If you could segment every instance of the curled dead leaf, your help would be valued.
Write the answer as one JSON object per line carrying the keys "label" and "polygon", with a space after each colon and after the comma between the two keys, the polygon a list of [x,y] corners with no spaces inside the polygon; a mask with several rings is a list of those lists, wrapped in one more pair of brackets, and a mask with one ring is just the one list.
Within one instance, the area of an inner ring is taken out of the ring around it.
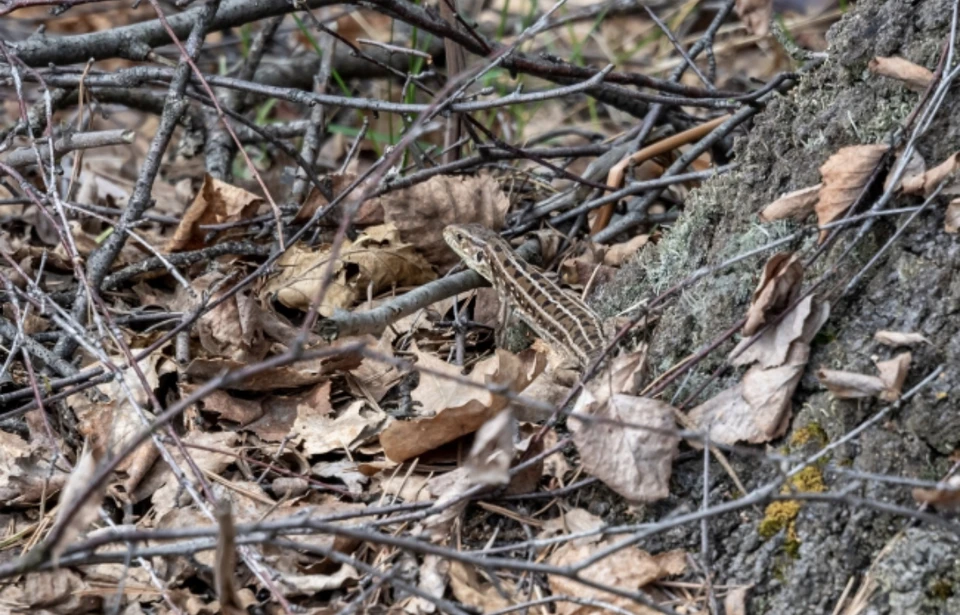
{"label": "curled dead leaf", "polygon": [[[404,461],[473,432],[506,406],[507,399],[500,395],[495,395],[487,389],[462,383],[459,367],[447,363],[432,355],[414,348],[413,352],[419,365],[432,371],[421,373],[420,383],[412,393],[411,398],[420,405],[420,413],[424,418],[394,422],[387,426],[380,435],[380,442],[388,458],[396,462]],[[486,386],[497,384],[519,393],[544,369],[544,356],[537,353],[523,353],[518,356],[498,348],[495,355],[478,363],[467,377],[473,383]]]}
{"label": "curled dead leaf", "polygon": [[[926,163],[922,155],[914,149],[911,153],[910,157],[906,163],[904,170],[896,186],[895,190],[902,190],[904,183],[916,182],[927,170]],[[884,190],[890,190],[894,178],[894,174],[892,171],[887,177],[884,183]],[[897,168],[902,161],[903,156],[905,152],[901,148],[898,152],[897,158],[893,165],[893,169]]]}
{"label": "curled dead leaf", "polygon": [[735,12],[749,32],[754,35],[761,36],[766,36],[769,32],[769,26],[773,13],[773,0],[736,0],[734,7]]}
{"label": "curled dead leaf", "polygon": [[[362,356],[357,353],[344,353],[313,359],[303,360],[291,365],[267,369],[240,381],[235,382],[224,388],[237,391],[272,391],[296,388],[319,383],[328,379],[331,375],[355,368],[361,363]],[[199,381],[206,381],[218,377],[226,371],[240,370],[248,365],[245,363],[227,359],[194,359],[186,369],[186,374]],[[353,344],[355,340],[344,339],[336,341],[333,346]]]}
{"label": "curled dead leaf", "polygon": [[690,411],[689,418],[700,429],[709,430],[709,437],[712,442],[731,445],[743,441],[750,443],[763,443],[782,436],[789,426],[792,410],[791,398],[801,378],[809,357],[809,346],[800,340],[791,345],[789,354],[784,362],[776,367],[765,368],[760,365],[754,365],[745,373],[742,381],[736,385],[723,391]]}
{"label": "curled dead leaf", "polygon": [[921,92],[925,90],[933,79],[933,72],[923,67],[898,56],[887,57],[877,56],[869,62],[868,69],[875,74],[901,81],[909,88],[915,91]]}
{"label": "curled dead leaf", "polygon": [[791,252],[784,252],[773,255],[766,263],[760,281],[753,294],[751,305],[748,310],[745,324],[742,331],[744,335],[753,335],[773,317],[778,315],[793,302],[798,293],[803,276],[803,267],[798,255]]}
{"label": "curled dead leaf", "polygon": [[[822,226],[836,219],[852,205],[874,172],[881,159],[889,149],[887,145],[877,144],[875,145],[859,145],[842,148],[830,157],[820,168],[823,182],[815,209],[819,225]],[[826,236],[828,231],[821,231],[821,242]]]}
{"label": "curled dead leaf", "polygon": [[515,441],[517,434],[516,419],[509,407],[485,422],[475,434],[474,441],[466,462],[467,471],[474,484],[492,486],[509,484],[510,480],[509,470],[515,454]]}
{"label": "curled dead leaf", "polygon": [[893,402],[899,399],[912,359],[912,355],[908,352],[904,352],[889,360],[876,363],[880,377],[884,384],[884,390],[881,394],[880,398],[884,401]]}
{"label": "curled dead leaf", "polygon": [[899,397],[907,374],[912,357],[909,352],[904,352],[890,360],[876,363],[879,373],[878,377],[852,372],[822,369],[818,370],[817,376],[821,383],[835,396],[841,399],[851,399],[875,397],[888,402],[896,401]]}
{"label": "curled dead leaf", "polygon": [[925,343],[930,344],[929,340],[921,334],[914,332],[902,332],[882,330],[874,333],[874,340],[882,344],[895,347],[900,346],[913,346]]}
{"label": "curled dead leaf", "polygon": [[[465,605],[471,606],[483,613],[501,610],[510,606],[510,602],[498,590],[498,586],[482,579],[473,566],[457,561],[450,561],[449,575],[450,588],[457,600]],[[499,588],[505,591],[506,595],[513,595],[516,590],[515,583],[508,579],[497,579]]]}
{"label": "curled dead leaf", "polygon": [[829,303],[814,300],[813,295],[809,295],[803,299],[773,327],[766,328],[758,339],[751,344],[752,337],[744,337],[734,350],[730,354],[732,365],[748,365],[756,362],[765,368],[780,366],[786,361],[792,344],[799,339],[808,345],[829,316]]}
{"label": "curled dead leaf", "polygon": [[354,241],[345,240],[338,260],[332,268],[330,280],[322,299],[319,294],[329,267],[331,253],[330,246],[315,250],[299,245],[290,247],[277,262],[279,272],[267,281],[262,291],[264,297],[275,298],[287,307],[307,311],[314,300],[321,298],[319,309],[322,316],[331,317],[337,308],[347,308],[368,295],[375,296],[396,287],[421,285],[434,279],[437,275],[412,244],[402,242],[397,228],[391,224],[368,228]]}
{"label": "curled dead leaf", "polygon": [[791,219],[802,221],[815,211],[815,206],[819,198],[819,192],[823,184],[821,183],[785,194],[765,207],[759,215],[762,221],[767,223],[783,219]]}
{"label": "curled dead leaf", "polygon": [[[578,575],[583,578],[625,591],[636,591],[664,578],[683,574],[686,570],[686,554],[679,550],[656,555],[652,555],[636,547],[631,546],[617,550],[609,556],[579,571]],[[549,575],[548,580],[551,591],[556,595],[567,595],[592,601],[601,601],[639,615],[646,615],[650,610],[628,599],[596,588],[588,587],[572,579],[558,575]],[[617,541],[613,538],[608,538],[598,543],[579,545],[568,543],[562,546],[549,557],[548,563],[563,568],[572,568],[600,551],[609,547]],[[601,611],[594,605],[569,602],[557,602],[556,615],[590,615]]]}
{"label": "curled dead leaf", "polygon": [[[324,406],[298,405],[298,416],[290,433],[303,445],[303,453],[308,456],[328,453],[335,450],[352,451],[376,434],[377,429],[386,421],[387,417],[383,411],[366,407],[367,403],[363,399],[352,402],[347,408],[336,412],[329,406],[329,402]],[[329,397],[329,381],[323,385]]]}
{"label": "curled dead leaf", "polygon": [[[166,247],[167,252],[173,252],[198,249],[208,245],[204,238],[211,232],[200,228],[203,225],[215,225],[243,221],[255,215],[262,202],[261,198],[240,188],[205,175],[202,187],[184,214],[178,226]],[[214,243],[223,239],[230,232],[222,231],[215,235]]]}
{"label": "curled dead leaf", "polygon": [[953,511],[960,510],[960,475],[955,475],[942,482],[936,489],[914,488],[912,494],[915,500],[920,503],[934,505],[938,510],[945,511]]}
{"label": "curled dead leaf", "polygon": [[[211,309],[203,312],[197,323],[196,331],[204,350],[214,357],[222,357],[242,362],[253,362],[262,359],[268,350],[268,344],[264,343],[264,336],[259,302],[252,297],[248,291],[240,291],[232,295]],[[195,293],[191,295],[181,288],[177,289],[172,308],[185,312],[197,309],[201,301],[213,301],[221,298],[226,291],[222,286],[227,279],[223,273],[216,271],[198,277],[190,283]]]}
{"label": "curled dead leaf", "polygon": [[945,215],[944,226],[945,232],[952,234],[956,234],[960,228],[960,199],[954,199],[948,204]]}
{"label": "curled dead leaf", "polygon": [[933,193],[942,182],[947,182],[940,193],[947,195],[955,195],[960,193],[960,182],[955,174],[960,166],[960,151],[947,157],[943,162],[921,174],[905,177],[902,182],[902,189],[905,194],[915,194],[927,196]]}
{"label": "curled dead leaf", "polygon": [[[81,453],[61,495],[54,526],[63,525],[58,540],[50,547],[52,560],[56,566],[60,556],[65,548],[97,519],[100,506],[105,490],[105,486],[92,493],[84,500],[79,499],[85,492],[97,470],[97,466],[106,454],[106,444],[102,433],[85,440]],[[71,518],[67,519],[66,514],[74,512]]]}
{"label": "curled dead leaf", "polygon": [[626,242],[614,244],[609,247],[603,257],[603,264],[612,267],[618,267],[622,265],[639,252],[650,240],[650,234],[642,234],[634,237]]}
{"label": "curled dead leaf", "polygon": [[33,505],[61,489],[68,479],[68,474],[51,463],[53,451],[37,442],[29,443],[18,435],[0,429],[0,500],[10,506]]}
{"label": "curled dead leaf", "polygon": [[842,399],[851,399],[877,397],[884,391],[884,383],[878,376],[874,376],[838,370],[821,369],[817,373],[818,380],[836,397]]}

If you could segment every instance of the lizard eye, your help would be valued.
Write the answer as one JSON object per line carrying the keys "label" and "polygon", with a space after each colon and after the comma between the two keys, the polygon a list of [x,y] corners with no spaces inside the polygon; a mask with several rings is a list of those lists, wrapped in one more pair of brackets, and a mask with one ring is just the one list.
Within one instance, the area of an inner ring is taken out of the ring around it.
{"label": "lizard eye", "polygon": [[484,258],[484,253],[481,251],[476,253],[475,258],[477,262],[483,262]]}
{"label": "lizard eye", "polygon": [[463,241],[463,235],[459,233],[458,232],[455,236],[457,241]]}

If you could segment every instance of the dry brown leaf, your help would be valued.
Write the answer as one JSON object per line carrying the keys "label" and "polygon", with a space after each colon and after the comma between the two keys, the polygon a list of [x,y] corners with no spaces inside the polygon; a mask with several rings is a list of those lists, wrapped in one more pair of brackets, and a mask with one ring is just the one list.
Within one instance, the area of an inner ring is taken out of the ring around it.
{"label": "dry brown leaf", "polygon": [[[627,591],[635,591],[666,577],[685,573],[685,556],[682,552],[666,557],[654,556],[635,547],[626,547],[579,572],[582,578]],[[626,598],[598,589],[588,587],[568,578],[557,575],[549,575],[548,582],[552,593],[572,596],[589,600],[607,602],[637,615],[647,615],[654,612]],[[590,557],[599,551],[615,544],[617,539],[609,538],[596,544],[584,545],[564,544],[548,558],[548,563],[560,567],[569,568]],[[569,602],[558,602],[556,608],[557,615],[592,615],[608,611],[597,606],[585,605]],[[678,569],[678,562],[684,567]]]}
{"label": "dry brown leaf", "polygon": [[469,176],[434,176],[427,181],[405,189],[391,192],[381,198],[386,222],[395,224],[403,241],[414,242],[427,261],[442,270],[459,262],[460,258],[450,250],[442,236],[442,229],[450,224],[478,223],[489,229],[498,230],[503,227],[509,201],[492,175],[482,174]]}
{"label": "dry brown leaf", "polygon": [[650,241],[650,234],[642,234],[634,237],[626,242],[614,244],[609,247],[603,257],[603,264],[612,267],[618,267],[622,265],[634,256]]}
{"label": "dry brown leaf", "polygon": [[748,365],[757,361],[764,368],[779,366],[785,361],[792,343],[803,335],[805,324],[810,314],[813,303],[813,296],[809,295],[804,299],[774,327],[768,327],[753,344],[748,345],[751,340],[751,336],[745,336],[730,354],[732,365]]}
{"label": "dry brown leaf", "polygon": [[848,371],[819,369],[817,376],[821,383],[835,396],[841,399],[852,399],[872,397],[876,397],[884,401],[893,402],[899,399],[903,383],[906,377],[912,357],[909,351],[898,355],[892,359],[875,363],[879,372],[879,376],[872,376]]}
{"label": "dry brown leaf", "polygon": [[949,156],[943,162],[921,174],[903,178],[902,189],[905,194],[916,194],[926,196],[930,196],[943,181],[947,182],[940,193],[944,195],[955,195],[960,193],[960,182],[954,174],[960,166],[960,151]]}
{"label": "dry brown leaf", "polygon": [[936,489],[915,488],[911,491],[915,500],[920,503],[934,505],[938,510],[945,511],[955,511],[960,509],[960,475],[955,475],[943,482]]}
{"label": "dry brown leaf", "polygon": [[[813,300],[811,295],[799,303],[793,312],[778,324],[776,331],[767,331],[756,343],[762,346],[752,354],[749,347],[744,353],[750,360],[759,362],[748,370],[740,383],[718,394],[691,411],[688,416],[700,429],[709,429],[710,440],[731,445],[741,441],[763,443],[781,436],[787,431],[792,412],[791,398],[799,382],[809,358],[811,342],[829,317],[830,303]],[[787,354],[782,356],[782,345],[790,339]],[[738,348],[748,341],[744,340]]]}
{"label": "dry brown leaf", "polygon": [[875,74],[901,81],[911,90],[922,92],[928,87],[933,78],[933,72],[901,57],[887,57],[877,56],[869,62],[868,69]]}
{"label": "dry brown leaf", "polygon": [[578,546],[588,545],[600,541],[603,537],[601,532],[597,531],[607,525],[602,519],[581,508],[575,508],[545,522],[540,537],[547,538],[558,535],[578,534],[584,532],[595,532],[589,535],[572,540],[571,544]]}
{"label": "dry brown leaf", "polygon": [[621,354],[613,358],[605,368],[587,386],[596,403],[604,403],[611,397],[616,394],[634,395],[638,392],[646,357],[646,348],[642,347],[635,351]]}
{"label": "dry brown leaf", "polygon": [[930,341],[920,333],[912,332],[902,332],[882,330],[874,333],[874,340],[882,344],[893,347],[904,346],[908,347],[926,343],[930,345]]}
{"label": "dry brown leaf", "polygon": [[366,408],[365,400],[356,400],[343,410],[337,413],[332,412],[329,406],[323,407],[298,405],[298,416],[291,433],[298,443],[302,442],[304,455],[310,456],[323,454],[336,450],[351,451],[375,434],[377,430],[388,417],[382,411]]}
{"label": "dry brown leaf", "polygon": [[902,389],[903,384],[906,378],[912,358],[911,352],[904,352],[889,360],[876,363],[879,373],[880,378],[884,384],[884,390],[880,396],[881,400],[889,402],[893,402],[899,399]]}
{"label": "dry brown leaf", "polygon": [[[537,490],[539,484],[544,475],[544,469],[549,463],[555,471],[557,452],[545,459],[540,459],[518,471],[511,476],[504,493],[510,495],[531,493]],[[545,441],[548,437],[540,438],[534,437],[540,432],[540,426],[532,423],[518,424],[518,440],[514,446],[514,460],[530,459],[542,453],[546,447]],[[524,396],[529,395],[529,387],[523,391]],[[549,431],[544,436],[555,435],[555,432]],[[557,443],[554,437],[551,442]]]}
{"label": "dry brown leaf", "polygon": [[[224,387],[229,390],[242,391],[271,391],[298,388],[323,382],[333,374],[352,369],[360,364],[362,357],[356,353],[350,353],[300,361],[292,365],[270,368]],[[216,378],[226,371],[233,371],[247,367],[246,363],[225,359],[194,359],[185,371],[187,375],[201,382]],[[333,345],[354,344],[356,340],[343,339]]]}
{"label": "dry brown leaf", "polygon": [[[321,315],[331,317],[337,308],[347,308],[368,295],[374,296],[397,287],[421,285],[434,279],[436,275],[432,268],[417,251],[413,244],[401,242],[399,231],[393,224],[367,228],[354,242],[345,239],[338,260],[333,267],[332,276],[319,308]],[[315,251],[299,244],[290,248],[277,262],[279,272],[267,281],[262,292],[264,296],[274,298],[287,307],[307,311],[318,295],[328,268],[331,253],[329,245]]]}
{"label": "dry brown leaf", "polygon": [[10,506],[32,505],[59,491],[67,481],[68,475],[61,468],[51,467],[50,461],[53,451],[36,443],[29,443],[18,435],[0,429],[0,500]]}
{"label": "dry brown leaf", "polygon": [[801,222],[814,212],[816,203],[819,199],[819,194],[822,184],[817,184],[785,194],[766,206],[759,215],[762,221],[767,223],[783,219],[792,219]]}
{"label": "dry brown leaf", "polygon": [[[201,402],[205,411],[215,413],[222,419],[236,423],[241,427],[253,422],[264,415],[263,405],[260,401],[235,397],[222,390],[216,390],[205,396]],[[186,397],[198,389],[200,385],[181,383],[181,389]]]}
{"label": "dry brown leaf", "polygon": [[[182,437],[185,449],[194,463],[188,465],[178,447],[170,447],[170,453],[187,478],[196,485],[197,478],[189,468],[193,465],[202,472],[219,475],[225,468],[235,461],[235,457],[230,453],[239,440],[238,434],[231,432],[207,432],[193,431]],[[174,474],[165,463],[157,463],[153,471],[139,486],[137,495],[142,498],[152,494],[152,502],[156,510],[158,517],[170,510],[179,508],[181,504],[177,499],[178,495],[188,498]],[[192,443],[204,448],[191,447]]]}
{"label": "dry brown leaf", "polygon": [[314,596],[320,593],[340,589],[357,580],[361,576],[356,569],[348,565],[342,565],[335,572],[328,574],[299,574],[291,572],[283,572],[279,574],[278,581],[285,596]]}
{"label": "dry brown leaf", "polygon": [[[507,608],[511,603],[501,595],[496,586],[489,582],[482,580],[473,567],[458,561],[451,561],[449,571],[450,588],[455,598],[461,603],[475,608],[482,614]],[[513,595],[517,588],[512,581],[505,579],[498,579],[500,586],[507,595]]]}
{"label": "dry brown leaf", "polygon": [[953,199],[948,205],[945,212],[944,231],[950,234],[957,234],[960,229],[960,199]]}
{"label": "dry brown leaf", "polygon": [[435,476],[427,481],[426,490],[432,495],[435,500],[434,506],[441,508],[441,512],[433,515],[424,520],[423,525],[427,535],[432,541],[439,543],[447,542],[451,538],[450,531],[454,522],[465,510],[469,500],[460,497],[473,486],[465,467],[460,467],[456,470]]}
{"label": "dry brown leaf", "polygon": [[[166,246],[166,251],[173,252],[199,249],[208,245],[204,238],[211,232],[200,228],[201,225],[223,224],[245,220],[255,215],[262,202],[261,198],[242,189],[205,175],[203,185],[194,200],[183,215],[180,223]],[[215,243],[229,233],[225,231],[216,234],[215,239],[211,243]]]}
{"label": "dry brown leaf", "polygon": [[612,267],[602,264],[602,256],[598,254],[592,254],[588,252],[577,257],[566,259],[561,263],[559,271],[561,283],[581,287],[589,285],[590,289],[599,286],[603,286],[610,282],[616,272]]}
{"label": "dry brown leaf", "polygon": [[725,597],[723,602],[725,615],[747,615],[747,610],[746,601],[748,592],[751,587],[739,587],[731,590]]}
{"label": "dry brown leaf", "polygon": [[[211,309],[203,313],[196,325],[196,330],[203,348],[214,357],[230,359],[241,362],[257,362],[265,356],[269,348],[265,342],[261,322],[261,310],[258,302],[246,290],[234,294]],[[191,283],[196,295],[192,298],[181,288],[177,289],[172,309],[185,312],[197,309],[201,300],[208,302],[220,299],[227,290],[219,287],[225,278],[223,273],[215,271],[195,279]]]}
{"label": "dry brown leaf", "polygon": [[[379,197],[366,199],[354,214],[351,220],[354,225],[361,227],[383,223],[383,206]],[[295,223],[304,223],[311,219],[319,208],[326,207],[329,203],[319,191],[314,188],[306,201],[297,213],[294,219]],[[333,196],[339,197],[343,190],[357,179],[357,174],[352,172],[342,173],[336,173],[325,176],[322,180],[328,182]],[[328,220],[339,220],[342,215],[342,209],[338,207],[329,212],[321,221]],[[353,190],[352,195],[360,195],[368,186],[366,182],[362,182]]]}
{"label": "dry brown leaf", "polygon": [[[155,353],[139,361],[139,369],[144,375],[146,382],[141,381],[134,369],[123,370],[123,382],[115,380],[98,386],[95,394],[83,392],[68,397],[67,402],[73,409],[80,423],[80,433],[88,438],[105,436],[105,445],[108,451],[115,453],[123,448],[126,442],[144,430],[153,417],[148,409],[152,407],[152,395],[159,385],[161,375],[174,372],[176,367],[160,353]],[[128,474],[123,483],[123,488],[128,494],[135,488],[157,457],[157,448],[151,443],[144,443],[132,454],[119,463],[116,471]],[[126,361],[120,357],[113,357],[113,365],[123,365]],[[133,354],[137,354],[138,349],[131,349]]]}
{"label": "dry brown leaf", "polygon": [[305,391],[292,395],[272,395],[262,399],[263,416],[247,426],[245,430],[253,433],[266,442],[280,442],[289,436],[299,412],[298,408],[304,405],[322,405],[328,402],[329,392],[325,390],[325,381]]}
{"label": "dry brown leaf", "polygon": [[[671,432],[675,429],[674,408],[657,400],[616,393],[601,404],[590,389],[583,391],[568,422],[585,470],[602,481],[612,489],[632,502],[652,502],[668,496],[673,460],[678,453],[679,438]],[[605,420],[601,422],[580,419],[583,415]]]}
{"label": "dry brown leaf", "polygon": [[742,331],[744,335],[749,336],[755,333],[772,318],[778,315],[791,304],[798,293],[803,276],[803,267],[797,255],[791,252],[783,252],[772,255],[765,265],[761,279],[753,294],[752,301],[747,313],[746,322]]}
{"label": "dry brown leaf", "polygon": [[840,399],[854,399],[874,397],[879,397],[885,389],[885,385],[880,377],[838,370],[829,370],[820,368],[817,373],[818,380],[836,397]]}
{"label": "dry brown leaf", "polygon": [[769,26],[773,13],[773,0],[736,0],[734,10],[746,28],[751,34],[759,36],[766,36],[769,32]]}
{"label": "dry brown leaf", "polygon": [[[927,170],[925,161],[921,154],[914,149],[911,153],[910,159],[907,162],[902,175],[896,186],[896,190],[902,190],[904,183],[922,181],[920,179]],[[884,182],[884,190],[890,190],[894,177],[893,172],[890,172]],[[904,152],[900,150],[894,163],[891,168],[896,168],[901,162]]]}
{"label": "dry brown leaf", "polygon": [[[800,343],[809,345],[830,315],[830,303],[814,299],[813,295],[809,295],[800,301],[792,311],[788,314],[774,327],[767,328],[753,345],[748,345],[752,338],[745,336],[730,355],[732,365],[747,365],[756,362],[765,368],[781,366],[790,355],[790,349]],[[743,348],[743,353],[736,354]]]}
{"label": "dry brown leaf", "polygon": [[466,467],[470,480],[476,485],[496,486],[509,484],[510,480],[509,470],[515,454],[515,441],[517,434],[517,423],[509,407],[487,421],[477,430],[472,447],[466,462]]}
{"label": "dry brown leaf", "polygon": [[[379,403],[391,388],[395,386],[403,377],[403,373],[397,365],[365,356],[359,366],[350,372],[352,378],[348,380],[348,385],[359,395],[367,396],[374,402]],[[380,356],[394,358],[392,339],[395,333],[394,327],[388,327],[375,344],[370,346],[370,350]]]}
{"label": "dry brown leaf", "polygon": [[[17,583],[10,584],[0,595],[6,612],[32,612],[53,615],[70,615],[78,613],[102,612],[102,599],[74,572],[67,568],[54,571],[29,573]],[[15,604],[20,608],[10,609]]]}
{"label": "dry brown leaf", "polygon": [[[535,378],[533,382],[523,390],[523,396],[542,402],[556,408],[568,395],[571,388],[555,381],[554,372],[550,367],[548,358],[548,366],[546,370]],[[553,413],[539,407],[519,406],[516,410],[517,419],[522,422],[538,422],[546,419]],[[534,343],[540,342],[539,337]]]}
{"label": "dry brown leaf", "polygon": [[[842,148],[829,158],[820,168],[823,183],[815,209],[817,214],[818,224],[822,226],[836,219],[852,205],[872,175],[882,157],[889,149],[888,145],[879,144],[875,145],[861,145]],[[828,231],[821,231],[821,242],[826,236]]]}
{"label": "dry brown leaf", "polygon": [[[412,394],[413,400],[421,405],[420,414],[427,418],[393,422],[380,435],[380,441],[388,458],[398,462],[412,458],[475,431],[489,419],[505,407],[507,400],[502,396],[494,395],[485,389],[460,383],[450,378],[461,378],[459,367],[446,363],[434,356],[414,348],[413,353],[417,358],[419,366],[431,369],[434,373],[421,373],[420,383]],[[543,356],[529,351],[518,356],[498,348],[495,355],[478,363],[467,378],[474,383],[485,385],[497,384],[506,386],[514,392],[521,392],[543,369]]]}
{"label": "dry brown leaf", "polygon": [[[54,527],[63,525],[59,538],[55,544],[51,545],[51,555],[55,568],[64,549],[68,546],[98,518],[98,513],[105,489],[105,485],[92,493],[84,500],[80,500],[96,473],[99,462],[104,458],[106,451],[106,444],[103,440],[103,434],[98,434],[91,438],[87,438],[73,470],[63,489],[57,509],[57,514]],[[65,515],[77,509],[68,522]]]}
{"label": "dry brown leaf", "polygon": [[800,340],[792,344],[786,361],[778,367],[764,368],[759,365],[752,366],[744,375],[742,382],[718,394],[690,411],[688,416],[699,429],[709,429],[709,437],[712,442],[732,445],[738,442],[763,443],[782,436],[788,428],[792,410],[791,397],[800,380],[809,357],[809,346]]}
{"label": "dry brown leaf", "polygon": [[[430,596],[439,599],[444,595],[446,590],[450,561],[433,554],[426,554],[419,569],[419,578],[418,589]],[[421,596],[416,596],[404,605],[404,611],[410,615],[423,615],[437,612],[436,602]]]}

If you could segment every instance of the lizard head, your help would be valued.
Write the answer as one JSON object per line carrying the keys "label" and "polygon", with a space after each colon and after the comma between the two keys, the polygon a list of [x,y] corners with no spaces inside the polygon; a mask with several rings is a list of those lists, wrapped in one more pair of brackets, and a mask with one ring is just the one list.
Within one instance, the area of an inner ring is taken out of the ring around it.
{"label": "lizard head", "polygon": [[492,270],[490,264],[491,252],[495,246],[499,246],[504,242],[497,234],[480,225],[474,224],[453,224],[446,227],[443,232],[444,239],[455,253],[462,258],[465,264],[488,280],[492,277]]}

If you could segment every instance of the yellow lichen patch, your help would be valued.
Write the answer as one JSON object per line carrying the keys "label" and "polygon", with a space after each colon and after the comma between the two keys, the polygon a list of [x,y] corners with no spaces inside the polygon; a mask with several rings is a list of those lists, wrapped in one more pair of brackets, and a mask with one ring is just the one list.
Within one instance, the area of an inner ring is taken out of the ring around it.
{"label": "yellow lichen patch", "polygon": [[773,502],[766,507],[764,519],[759,524],[758,530],[762,538],[767,539],[775,535],[782,529],[793,523],[800,510],[800,503],[795,500],[784,500]]}
{"label": "yellow lichen patch", "polygon": [[796,430],[790,438],[790,447],[800,447],[812,441],[818,442],[821,447],[827,444],[829,439],[823,428],[818,423],[810,423],[804,427]]}
{"label": "yellow lichen patch", "polygon": [[[765,511],[765,515],[757,528],[762,538],[767,539],[775,535],[786,527],[786,539],[784,547],[788,554],[796,556],[800,546],[800,542],[796,532],[795,520],[798,515],[802,505],[799,500],[779,500],[768,505]],[[822,474],[819,469],[813,466],[808,466],[796,474],[781,490],[782,495],[797,492],[824,492],[826,488]]]}
{"label": "yellow lichen patch", "polygon": [[806,492],[816,492],[818,493],[826,491],[826,486],[824,482],[822,473],[819,469],[813,466],[808,466],[796,474],[790,481],[790,487],[786,486],[780,492],[785,494],[793,491]]}

